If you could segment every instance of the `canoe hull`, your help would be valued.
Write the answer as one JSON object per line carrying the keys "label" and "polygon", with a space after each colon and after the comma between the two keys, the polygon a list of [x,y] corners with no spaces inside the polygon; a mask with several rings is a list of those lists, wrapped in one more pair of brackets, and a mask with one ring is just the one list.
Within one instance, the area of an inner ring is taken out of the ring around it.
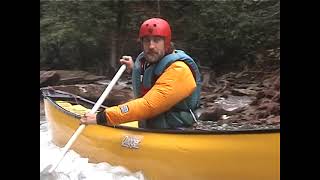
{"label": "canoe hull", "polygon": [[[126,167],[132,172],[141,171],[148,180],[175,180],[179,179],[190,180],[198,179],[239,180],[276,180],[280,179],[280,132],[265,133],[203,134],[187,134],[157,133],[124,129],[94,125],[88,125],[71,148],[82,156],[89,158],[90,162],[107,162],[113,165],[120,165]],[[64,112],[59,108],[50,100],[44,99],[46,117],[48,121],[49,129],[53,143],[61,147],[65,145],[75,131],[79,126],[79,119],[76,117]]]}

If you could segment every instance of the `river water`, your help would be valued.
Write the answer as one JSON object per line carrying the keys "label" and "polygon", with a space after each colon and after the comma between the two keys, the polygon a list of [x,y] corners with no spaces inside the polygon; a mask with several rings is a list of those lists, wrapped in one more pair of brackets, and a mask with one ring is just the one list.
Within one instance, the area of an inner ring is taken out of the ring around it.
{"label": "river water", "polygon": [[124,168],[126,167],[117,166],[113,166],[105,162],[94,164],[96,163],[89,163],[87,158],[81,156],[73,150],[69,150],[52,175],[48,179],[48,176],[44,176],[41,172],[50,165],[54,164],[59,157],[62,150],[51,142],[51,138],[48,129],[48,124],[45,118],[43,107],[43,102],[40,101],[40,179],[43,180],[101,180],[144,180],[145,178],[142,172],[131,172]]}

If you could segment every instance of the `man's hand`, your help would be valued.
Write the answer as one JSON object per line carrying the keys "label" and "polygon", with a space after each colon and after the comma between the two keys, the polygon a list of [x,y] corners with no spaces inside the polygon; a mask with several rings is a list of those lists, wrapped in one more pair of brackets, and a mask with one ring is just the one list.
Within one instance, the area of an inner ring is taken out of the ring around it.
{"label": "man's hand", "polygon": [[122,56],[121,60],[120,58],[120,63],[123,64],[127,65],[126,66],[126,70],[128,73],[132,73],[131,72],[133,68],[134,63],[131,56]]}
{"label": "man's hand", "polygon": [[82,124],[97,124],[96,115],[97,114],[93,114],[88,113],[84,114],[84,116],[82,116],[80,120]]}

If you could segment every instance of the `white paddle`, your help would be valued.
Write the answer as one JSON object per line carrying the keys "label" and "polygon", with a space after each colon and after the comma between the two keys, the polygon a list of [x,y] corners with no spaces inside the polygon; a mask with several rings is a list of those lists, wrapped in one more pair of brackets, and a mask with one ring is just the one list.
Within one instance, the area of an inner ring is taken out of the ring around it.
{"label": "white paddle", "polygon": [[[94,114],[98,109],[108,95],[111,90],[122,74],[125,70],[126,69],[126,65],[122,65],[105,90],[93,107],[89,113]],[[48,172],[51,173],[54,171],[64,157],[66,153],[70,148],[81,133],[84,129],[86,125],[84,124],[82,124],[76,131],[72,136],[68,142],[63,148],[63,152],[61,155],[61,156],[57,162]]]}

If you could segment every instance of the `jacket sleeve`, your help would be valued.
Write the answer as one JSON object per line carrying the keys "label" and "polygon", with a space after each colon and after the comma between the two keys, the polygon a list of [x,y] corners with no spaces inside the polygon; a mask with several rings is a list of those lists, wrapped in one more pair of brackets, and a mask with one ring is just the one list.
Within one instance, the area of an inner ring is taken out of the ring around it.
{"label": "jacket sleeve", "polygon": [[192,73],[187,64],[181,61],[176,61],[167,68],[157,80],[152,88],[141,98],[136,99],[120,105],[111,107],[105,110],[109,125],[115,125],[136,120],[143,120],[151,118],[160,114],[170,109],[176,104],[187,97],[192,94],[196,87],[196,83]]}

